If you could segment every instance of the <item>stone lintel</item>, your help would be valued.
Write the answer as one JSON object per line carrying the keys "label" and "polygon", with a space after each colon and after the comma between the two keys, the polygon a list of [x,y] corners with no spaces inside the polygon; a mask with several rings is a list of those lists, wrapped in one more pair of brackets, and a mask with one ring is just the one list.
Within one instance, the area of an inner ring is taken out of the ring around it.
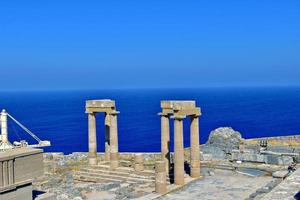
{"label": "stone lintel", "polygon": [[176,120],[177,118],[177,120],[181,120],[187,117],[185,115],[175,114],[172,116],[170,117]]}
{"label": "stone lintel", "polygon": [[162,113],[159,113],[159,115],[167,115],[174,114],[183,115],[192,116],[190,115],[200,116],[201,114],[201,108],[197,107],[196,108],[181,110],[176,111],[169,109],[163,109]]}
{"label": "stone lintel", "polygon": [[180,101],[171,100],[167,101],[161,101],[161,108],[165,109],[180,110],[192,109],[196,107],[196,102],[194,101]]}
{"label": "stone lintel", "polygon": [[118,114],[118,110],[117,112],[114,108],[99,108],[101,107],[97,108],[92,108],[88,107],[87,109],[86,107],[86,113],[94,113],[103,112],[111,114]]}
{"label": "stone lintel", "polygon": [[115,106],[115,102],[114,100],[106,99],[101,99],[99,100],[87,100],[86,103],[86,108],[114,108]]}

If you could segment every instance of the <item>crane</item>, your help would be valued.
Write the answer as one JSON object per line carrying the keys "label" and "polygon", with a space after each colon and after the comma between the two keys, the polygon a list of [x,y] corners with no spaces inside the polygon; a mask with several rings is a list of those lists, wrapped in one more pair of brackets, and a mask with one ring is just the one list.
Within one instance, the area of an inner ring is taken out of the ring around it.
{"label": "crane", "polygon": [[51,146],[51,145],[50,141],[44,140],[42,140],[38,137],[21,123],[3,109],[1,113],[0,114],[1,127],[0,144],[0,151],[2,150],[11,149],[24,143],[24,141],[20,142],[14,142],[13,145],[8,141],[8,133],[7,128],[8,130],[7,123],[7,117],[8,117],[12,120],[19,126],[27,133],[37,141],[37,144],[29,145],[27,146],[34,147],[42,147]]}

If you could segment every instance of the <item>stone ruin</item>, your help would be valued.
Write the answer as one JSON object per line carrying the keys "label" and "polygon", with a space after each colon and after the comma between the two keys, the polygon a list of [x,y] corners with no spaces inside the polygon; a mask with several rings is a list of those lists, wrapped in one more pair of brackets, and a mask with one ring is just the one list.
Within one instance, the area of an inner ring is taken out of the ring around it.
{"label": "stone ruin", "polygon": [[[200,164],[199,151],[200,153],[199,144],[199,117],[201,114],[200,108],[196,107],[195,101],[161,101],[162,112],[158,114],[161,116],[161,148],[162,160],[164,163],[157,164],[157,168],[161,168],[158,166],[165,164],[166,173],[169,174],[170,170],[170,124],[169,122],[170,118],[174,119],[174,161],[173,165],[174,173],[174,183],[177,185],[185,185],[184,176],[185,172],[184,165],[184,160],[183,123],[183,119],[189,116],[190,118],[190,174],[192,178],[200,178]],[[161,179],[159,184],[157,184],[156,191],[160,193],[164,193],[167,192],[166,185]],[[162,169],[159,173],[163,173]]]}
{"label": "stone ruin", "polygon": [[[100,183],[105,182],[133,184],[133,186],[144,190],[146,187],[148,193],[156,192],[157,197],[179,188],[191,181],[201,178],[200,169],[200,159],[202,167],[217,160],[221,161],[214,164],[214,168],[227,169],[236,170],[239,166],[237,162],[243,162],[283,165],[299,162],[300,158],[300,148],[298,149],[288,147],[278,147],[271,145],[281,142],[279,138],[247,139],[243,139],[240,133],[229,127],[223,127],[212,131],[206,144],[201,146],[200,152],[199,133],[199,118],[201,115],[201,109],[197,107],[195,101],[161,101],[161,107],[162,111],[159,113],[161,120],[161,152],[159,156],[151,155],[151,159],[156,161],[150,168],[146,164],[146,160],[150,156],[143,153],[119,153],[118,148],[118,135],[117,114],[120,114],[116,109],[115,101],[107,99],[102,100],[92,100],[86,101],[86,112],[88,115],[88,138],[89,145],[88,160],[88,164],[74,172],[74,180],[85,182],[89,182]],[[42,150],[27,148],[10,149],[4,153],[0,153],[0,198],[15,200],[20,199],[32,199],[32,179],[43,174],[42,155]],[[105,135],[105,151],[103,155],[97,151],[96,113],[100,112],[104,113]],[[183,122],[186,117],[190,117],[190,148],[184,149],[184,140]],[[171,153],[170,146],[171,141],[170,120],[174,120],[174,153]],[[283,178],[289,174],[287,172],[284,177],[280,174],[274,172],[273,177],[278,177]],[[35,198],[49,200],[53,197],[41,197]],[[190,173],[188,177],[186,170],[189,166]],[[125,157],[133,160],[130,164]],[[293,138],[291,135],[291,140],[299,140],[299,138]]]}
{"label": "stone ruin", "polygon": [[96,113],[103,112],[105,113],[105,161],[109,162],[111,169],[115,169],[119,167],[118,156],[118,135],[117,118],[118,110],[116,112],[115,101],[109,100],[92,100],[86,102],[86,112],[88,115],[88,124],[89,152],[88,156],[90,165],[98,165],[97,156],[97,143],[96,120]]}
{"label": "stone ruin", "polygon": [[[185,179],[185,164],[183,140],[183,119],[188,116],[190,119],[191,154],[190,152],[190,171],[191,179],[200,178],[199,133],[199,117],[202,111],[196,105],[195,101],[161,101],[162,112],[158,114],[161,116],[161,158],[155,164],[155,171],[152,169],[145,169],[144,164],[144,155],[140,153],[134,155],[134,162],[133,166],[123,166],[123,161],[119,159],[118,144],[117,114],[119,113],[116,109],[115,101],[106,99],[103,100],[90,100],[86,101],[86,112],[88,115],[89,151],[88,156],[89,166],[80,170],[75,177],[76,180],[93,182],[112,181],[120,182],[124,181],[132,183],[144,184],[156,189],[154,190],[162,195],[168,191],[167,186],[171,184],[171,177],[174,177],[174,184],[181,186],[188,182]],[[104,160],[100,161],[97,151],[96,112],[105,112],[105,147]],[[170,119],[174,119],[174,163],[171,163],[170,154],[170,130],[169,123]]]}

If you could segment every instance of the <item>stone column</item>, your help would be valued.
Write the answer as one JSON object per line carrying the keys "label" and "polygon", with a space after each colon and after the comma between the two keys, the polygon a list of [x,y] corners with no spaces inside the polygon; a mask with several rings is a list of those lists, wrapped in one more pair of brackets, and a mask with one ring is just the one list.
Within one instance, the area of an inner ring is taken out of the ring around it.
{"label": "stone column", "polygon": [[135,171],[138,171],[139,172],[144,170],[144,155],[141,153],[137,154],[135,154],[134,163],[135,161],[134,166]]}
{"label": "stone column", "polygon": [[170,130],[169,119],[169,115],[167,114],[160,113],[161,119],[161,148],[162,160],[165,161],[166,171],[166,173],[169,173],[170,161]]}
{"label": "stone column", "polygon": [[184,155],[183,136],[183,120],[184,116],[174,116],[174,183],[177,185],[183,185],[184,183]]}
{"label": "stone column", "polygon": [[110,113],[110,163],[111,169],[115,169],[119,166],[118,159],[118,135],[117,118],[117,114],[120,113],[116,111],[112,113]]}
{"label": "stone column", "polygon": [[105,113],[105,161],[109,162],[110,160],[110,117],[109,113]]}
{"label": "stone column", "polygon": [[165,194],[167,191],[167,186],[166,177],[167,179],[166,172],[165,161],[156,161],[155,166],[155,192],[159,193],[160,194]]}
{"label": "stone column", "polygon": [[97,163],[97,145],[96,128],[96,122],[95,113],[88,113],[88,128],[89,136],[88,134],[89,140],[89,155],[88,153],[89,163],[91,165],[96,165]]}
{"label": "stone column", "polygon": [[191,116],[190,133],[190,163],[191,173],[191,177],[196,178],[200,177],[200,157],[199,138],[199,116],[193,115],[195,116]]}

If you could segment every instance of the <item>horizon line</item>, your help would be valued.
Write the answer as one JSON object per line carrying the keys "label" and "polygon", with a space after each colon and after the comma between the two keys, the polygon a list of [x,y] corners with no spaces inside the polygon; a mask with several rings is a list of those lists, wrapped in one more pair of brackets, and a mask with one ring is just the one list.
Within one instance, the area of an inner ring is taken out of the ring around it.
{"label": "horizon line", "polygon": [[188,90],[195,89],[241,89],[246,88],[244,89],[265,88],[300,88],[300,85],[243,85],[239,86],[233,85],[228,85],[224,86],[210,86],[190,87],[121,87],[101,88],[59,88],[39,89],[4,89],[6,90],[0,89],[0,92],[53,92],[58,91],[56,92],[63,91],[95,91],[122,90],[182,90],[184,89]]}

